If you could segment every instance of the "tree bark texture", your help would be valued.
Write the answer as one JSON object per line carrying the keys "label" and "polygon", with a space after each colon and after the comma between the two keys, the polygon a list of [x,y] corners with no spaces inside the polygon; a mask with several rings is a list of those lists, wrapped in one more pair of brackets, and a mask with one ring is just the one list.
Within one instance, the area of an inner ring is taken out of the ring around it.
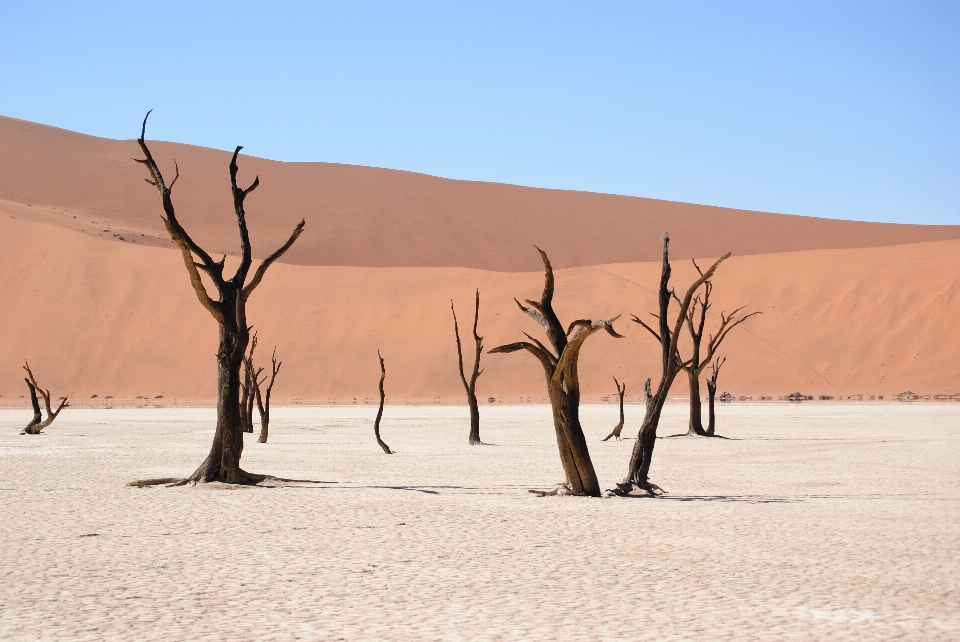
{"label": "tree bark texture", "polygon": [[388,445],[382,439],[380,433],[380,426],[385,400],[384,382],[385,378],[385,365],[384,360],[378,350],[378,357],[380,362],[381,372],[379,383],[380,403],[374,426],[376,441],[385,454],[393,454]]}
{"label": "tree bark texture", "polygon": [[717,360],[713,363],[711,376],[707,379],[708,395],[708,425],[706,430],[707,436],[715,436],[716,419],[715,410],[715,402],[717,386],[717,380],[719,372],[726,359],[726,357]]}
{"label": "tree bark texture", "polygon": [[258,408],[261,420],[261,429],[258,441],[260,443],[267,443],[269,431],[270,413],[270,402],[272,391],[276,377],[280,369],[282,362],[277,361],[275,346],[271,360],[271,379],[264,395],[261,395],[261,386],[258,384],[255,389]]}
{"label": "tree bark texture", "polygon": [[[241,414],[247,410],[240,406],[241,370],[250,337],[246,317],[246,302],[263,278],[268,268],[288,250],[302,233],[305,222],[300,221],[286,243],[263,261],[248,281],[253,260],[244,207],[245,198],[260,184],[257,177],[246,190],[237,186],[237,159],[242,147],[236,148],[229,166],[232,196],[240,239],[241,261],[234,275],[228,279],[224,274],[225,256],[217,262],[192,239],[177,219],[172,199],[172,190],[180,173],[167,185],[145,141],[146,116],[138,143],[146,158],[136,160],[147,167],[152,178],[146,181],[157,189],[161,196],[164,215],[162,219],[169,234],[180,250],[191,282],[198,299],[218,323],[219,329],[217,395],[217,424],[209,453],[194,473],[184,481],[200,482],[257,483],[265,477],[248,473],[239,468],[243,446]],[[216,301],[209,295],[200,275],[202,269],[218,291]]]}
{"label": "tree bark texture", "polygon": [[[537,247],[545,267],[545,283],[540,301],[525,300],[526,305],[516,302],[520,309],[544,327],[552,350],[536,339],[525,333],[529,341],[508,344],[492,349],[490,353],[507,353],[524,350],[533,354],[543,365],[552,410],[558,447],[567,485],[572,495],[600,496],[600,489],[579,418],[580,392],[578,374],[579,353],[586,339],[599,330],[604,330],[614,337],[622,338],[613,328],[613,322],[619,317],[593,322],[588,319],[580,319],[573,322],[564,330],[552,307],[554,288],[554,276],[547,254]],[[576,330],[573,339],[567,339]]]}
{"label": "tree bark texture", "polygon": [[[34,412],[33,420],[22,430],[20,434],[36,435],[53,423],[63,409],[69,406],[67,397],[63,397],[60,404],[56,410],[52,410],[50,391],[41,387],[34,376],[27,361],[23,367],[29,376],[25,380],[30,388],[31,402]],[[37,397],[38,392],[43,399],[46,413],[46,419],[41,418],[39,403]]]}
{"label": "tree bark texture", "polygon": [[480,368],[480,361],[483,347],[482,338],[477,332],[479,309],[479,290],[476,290],[475,315],[473,326],[473,335],[475,343],[475,357],[471,377],[469,382],[465,375],[461,341],[453,302],[451,299],[451,309],[454,321],[454,325],[457,348],[460,377],[466,393],[470,414],[470,429],[468,440],[470,445],[477,445],[482,444],[479,432],[480,423],[478,402],[476,394],[476,385],[478,377],[484,372]]}
{"label": "tree bark texture", "polygon": [[645,416],[632,451],[627,475],[618,486],[627,492],[636,488],[651,493],[661,489],[648,481],[648,476],[657,437],[656,433],[662,411],[675,377],[686,364],[680,358],[678,347],[679,335],[686,320],[692,299],[701,286],[712,276],[722,261],[729,257],[730,252],[719,259],[689,287],[684,299],[680,301],[680,309],[676,320],[671,328],[668,318],[670,301],[677,296],[668,286],[672,270],[669,261],[669,236],[664,234],[662,269],[658,293],[659,313],[653,315],[658,321],[658,331],[634,315],[632,319],[653,335],[662,346],[662,374],[657,390],[647,405]]}
{"label": "tree bark texture", "polygon": [[615,437],[617,441],[621,441],[621,432],[623,428],[625,419],[624,412],[624,405],[625,383],[621,385],[614,376],[615,384],[617,388],[619,399],[619,405],[620,415],[619,422],[608,436],[603,439],[603,441],[608,441],[611,437]]}

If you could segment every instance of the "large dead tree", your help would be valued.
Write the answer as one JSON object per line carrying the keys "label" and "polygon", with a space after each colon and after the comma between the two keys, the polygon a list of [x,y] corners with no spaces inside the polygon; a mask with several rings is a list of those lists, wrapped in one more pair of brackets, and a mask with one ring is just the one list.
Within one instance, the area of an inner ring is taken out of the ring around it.
{"label": "large dead tree", "polygon": [[625,419],[624,412],[624,405],[625,383],[621,385],[617,380],[616,377],[613,377],[617,390],[619,398],[620,419],[618,424],[614,428],[612,432],[602,440],[606,441],[613,437],[615,437],[617,441],[621,441],[621,432],[623,428]]}
{"label": "large dead tree", "polygon": [[[706,355],[701,358],[701,349],[707,314],[712,305],[710,301],[713,285],[711,281],[705,281],[703,293],[695,296],[687,312],[685,320],[692,346],[691,357],[683,363],[683,370],[687,373],[690,392],[690,412],[687,435],[709,436],[707,431],[703,428],[700,389],[700,377],[703,371],[711,362],[718,348],[731,330],[751,317],[761,313],[757,311],[738,317],[737,316],[745,306],[733,311],[730,315],[721,312],[721,322],[717,332],[708,338]],[[694,259],[693,264],[702,277],[703,273]]]}
{"label": "large dead tree", "polygon": [[[304,229],[305,221],[299,222],[286,242],[262,262],[248,281],[253,261],[244,205],[245,199],[259,184],[258,176],[246,190],[237,186],[237,159],[242,147],[237,147],[229,165],[230,182],[237,225],[239,230],[241,255],[239,267],[230,279],[224,276],[225,256],[217,262],[193,240],[177,219],[172,199],[172,190],[180,173],[167,185],[145,141],[145,129],[149,111],[144,120],[139,145],[146,158],[136,160],[147,167],[151,178],[146,180],[160,192],[164,214],[162,219],[169,235],[179,248],[191,283],[200,303],[219,324],[217,400],[217,422],[212,445],[208,455],[192,475],[178,483],[199,482],[258,483],[268,476],[248,473],[240,468],[243,440],[239,395],[242,375],[241,370],[249,340],[249,330],[246,317],[246,303],[270,267],[294,244]],[[216,300],[210,296],[201,276],[201,270],[216,288]],[[167,478],[132,483],[142,486],[178,481]]]}
{"label": "large dead tree", "polygon": [[267,386],[265,394],[261,394],[261,382],[257,382],[255,387],[256,399],[261,420],[261,429],[258,441],[260,443],[266,443],[268,438],[270,417],[270,401],[273,387],[282,362],[279,362],[276,357],[276,348],[275,346],[271,359],[271,375],[269,385]]}
{"label": "large dead tree", "polygon": [[[67,397],[61,398],[60,403],[56,410],[52,410],[50,391],[41,387],[35,378],[26,360],[23,369],[27,372],[28,376],[25,380],[30,391],[32,408],[34,412],[33,418],[21,432],[20,434],[36,435],[53,423],[62,410],[69,405]],[[46,419],[42,419],[37,393],[43,398],[46,415]]]}
{"label": "large dead tree", "polygon": [[706,430],[707,436],[714,436],[716,424],[715,415],[715,402],[717,386],[717,380],[720,369],[726,360],[725,356],[713,362],[711,369],[711,376],[707,379],[708,395],[708,425]]}
{"label": "large dead tree", "polygon": [[720,258],[689,287],[683,299],[679,301],[680,309],[672,328],[668,317],[670,302],[677,297],[669,285],[672,270],[669,261],[669,236],[665,234],[663,238],[663,253],[661,279],[658,292],[659,314],[652,314],[658,321],[658,330],[654,329],[634,314],[632,319],[653,335],[661,345],[662,355],[662,370],[661,379],[656,392],[647,404],[646,413],[631,454],[627,476],[618,486],[621,492],[629,492],[636,489],[652,494],[663,491],[657,486],[649,482],[648,477],[653,452],[657,437],[656,433],[660,417],[672,383],[685,364],[680,358],[678,344],[692,299],[700,288],[711,278],[721,262],[730,257],[730,252]]}
{"label": "large dead tree", "polygon": [[594,322],[588,319],[579,319],[572,322],[565,331],[552,307],[554,291],[554,276],[547,254],[537,247],[545,267],[545,282],[540,302],[526,299],[527,306],[515,300],[520,309],[544,327],[552,350],[525,332],[529,341],[514,343],[493,348],[490,353],[508,353],[525,350],[534,355],[544,368],[560,456],[565,475],[565,494],[600,496],[600,488],[579,419],[580,384],[578,376],[578,359],[581,348],[588,337],[602,329],[615,338],[623,338],[614,329],[612,324],[618,317]]}
{"label": "large dead tree", "polygon": [[379,382],[380,403],[374,426],[376,440],[378,444],[386,454],[393,454],[388,445],[382,439],[380,433],[380,426],[385,400],[384,384],[385,376],[385,366],[384,361],[378,349],[378,355],[381,371],[381,376]]}
{"label": "large dead tree", "polygon": [[451,299],[451,310],[453,315],[460,376],[466,393],[470,412],[470,420],[469,445],[478,445],[482,443],[480,439],[479,430],[480,423],[479,416],[479,407],[476,392],[476,383],[479,376],[483,372],[480,368],[480,361],[483,347],[482,338],[477,332],[479,309],[479,290],[476,291],[475,314],[473,326],[473,335],[475,343],[475,358],[472,372],[469,383],[465,375],[461,342],[459,334],[458,324],[453,302]]}

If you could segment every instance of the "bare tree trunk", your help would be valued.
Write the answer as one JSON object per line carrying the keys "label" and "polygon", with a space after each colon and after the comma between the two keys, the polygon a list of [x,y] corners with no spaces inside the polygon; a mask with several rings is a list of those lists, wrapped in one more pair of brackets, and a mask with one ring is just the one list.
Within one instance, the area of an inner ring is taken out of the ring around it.
{"label": "bare tree trunk", "polygon": [[476,382],[482,371],[479,366],[482,352],[482,339],[477,332],[479,309],[479,289],[476,293],[475,315],[473,327],[473,334],[475,342],[475,359],[471,378],[468,382],[464,372],[462,349],[453,301],[451,299],[451,309],[454,321],[460,375],[467,397],[470,414],[471,426],[468,440],[471,445],[478,445],[482,444],[479,433],[479,407],[476,395]]}
{"label": "bare tree trunk", "polygon": [[[34,376],[26,360],[23,368],[27,373],[29,378],[25,379],[31,392],[31,401],[34,411],[34,419],[22,430],[20,434],[28,434],[33,435],[40,434],[43,429],[51,425],[65,407],[70,407],[67,398],[62,396],[60,406],[54,411],[51,407],[51,398],[50,391],[41,387]],[[43,399],[46,413],[46,419],[41,420],[39,404],[37,397],[38,392]]]}
{"label": "bare tree trunk", "polygon": [[271,378],[265,394],[265,399],[261,397],[261,391],[259,383],[256,387],[256,398],[261,419],[261,430],[258,441],[260,443],[266,443],[268,438],[270,417],[270,400],[276,377],[283,362],[278,362],[276,358],[276,348],[275,346],[271,360]]}
{"label": "bare tree trunk", "polygon": [[669,324],[668,316],[670,302],[676,296],[668,285],[672,270],[669,261],[669,236],[665,234],[663,238],[663,252],[662,269],[658,296],[659,314],[653,315],[658,318],[659,332],[634,315],[633,320],[647,330],[660,342],[662,350],[662,376],[656,393],[648,403],[645,416],[632,451],[628,467],[628,474],[618,486],[625,493],[637,488],[651,494],[662,489],[648,481],[648,477],[657,436],[656,433],[663,407],[675,378],[679,371],[691,363],[681,361],[678,348],[679,335],[687,318],[692,299],[698,290],[714,273],[722,261],[729,257],[729,253],[719,259],[689,287],[684,298],[680,303],[679,313],[672,329]]}
{"label": "bare tree trunk", "polygon": [[378,444],[382,449],[385,454],[393,454],[388,445],[381,439],[380,432],[380,422],[382,417],[385,399],[384,385],[385,373],[385,366],[384,361],[378,350],[378,357],[380,362],[381,372],[381,377],[379,383],[380,403],[374,426],[376,440]]}
{"label": "bare tree trunk", "polygon": [[615,384],[617,388],[619,399],[619,403],[620,415],[619,422],[608,436],[603,439],[603,441],[608,441],[611,437],[615,437],[617,441],[621,441],[621,432],[623,428],[625,420],[624,411],[624,405],[625,383],[621,385],[614,376]]}
{"label": "bare tree trunk", "polygon": [[25,378],[24,379],[28,386],[30,394],[32,406],[34,413],[33,418],[19,434],[33,434],[33,428],[42,422],[42,416],[36,392],[36,388],[29,379]]}
{"label": "bare tree trunk", "polygon": [[[554,288],[554,277],[547,254],[538,248],[545,267],[545,282],[541,301],[525,300],[527,306],[516,301],[521,310],[543,326],[554,352],[528,334],[529,342],[521,342],[495,347],[490,353],[507,353],[523,350],[530,352],[540,361],[545,373],[561,461],[565,475],[567,492],[576,495],[600,496],[600,488],[579,419],[580,392],[578,374],[578,357],[583,344],[589,336],[602,329],[617,338],[623,338],[613,330],[612,323],[619,317],[593,322],[587,319],[579,319],[571,323],[565,332],[552,307]],[[576,329],[577,333],[568,342],[568,336]],[[542,495],[547,492],[532,491]]]}
{"label": "bare tree trunk", "polygon": [[251,374],[248,368],[244,368],[244,380],[241,386],[240,409],[241,407],[240,423],[241,431],[245,433],[252,432],[252,427],[248,421],[247,410],[252,394],[251,387],[252,389]]}
{"label": "bare tree trunk", "polygon": [[707,436],[715,436],[716,419],[715,414],[715,401],[717,386],[717,380],[720,369],[725,362],[726,356],[715,361],[712,365],[712,371],[711,376],[707,379],[708,395],[708,426],[706,432]]}
{"label": "bare tree trunk", "polygon": [[694,368],[687,370],[690,392],[690,412],[688,428],[688,434],[703,436],[706,435],[702,422],[702,409],[699,384],[699,376]]}
{"label": "bare tree trunk", "polygon": [[[152,180],[147,181],[160,192],[164,213],[162,219],[169,234],[179,248],[192,285],[199,301],[217,322],[219,327],[217,402],[217,422],[212,445],[207,456],[195,472],[180,483],[193,482],[257,483],[266,477],[245,472],[239,467],[243,444],[242,421],[248,409],[240,404],[241,372],[249,340],[245,309],[246,301],[262,280],[268,268],[288,250],[302,233],[305,221],[299,223],[285,244],[264,260],[255,271],[251,280],[247,281],[252,265],[252,254],[244,207],[245,198],[260,184],[257,177],[246,190],[237,186],[237,160],[241,147],[236,148],[229,167],[232,195],[240,237],[241,259],[234,276],[228,279],[224,275],[225,257],[217,262],[192,239],[177,219],[172,200],[172,190],[179,176],[179,172],[168,187],[145,141],[146,116],[138,143],[146,158],[137,161],[147,166]],[[211,299],[198,270],[204,271],[217,290],[217,300]],[[136,487],[170,482],[169,478],[131,482]]]}

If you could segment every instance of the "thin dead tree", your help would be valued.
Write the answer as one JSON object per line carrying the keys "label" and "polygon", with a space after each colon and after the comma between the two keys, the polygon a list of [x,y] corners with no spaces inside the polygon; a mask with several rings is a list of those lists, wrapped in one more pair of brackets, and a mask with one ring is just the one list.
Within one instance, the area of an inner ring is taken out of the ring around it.
{"label": "thin dead tree", "polygon": [[[286,242],[259,265],[249,282],[247,278],[252,266],[252,254],[244,207],[245,198],[260,184],[257,177],[246,190],[237,186],[237,159],[242,147],[237,147],[228,166],[233,202],[240,239],[241,259],[235,274],[229,278],[224,277],[225,254],[218,262],[194,241],[178,221],[172,200],[172,190],[179,175],[168,186],[145,141],[147,113],[138,143],[146,158],[136,160],[147,167],[151,178],[146,180],[160,192],[164,214],[162,219],[169,235],[179,248],[192,285],[200,303],[219,324],[217,404],[217,422],[212,445],[208,455],[193,474],[182,480],[171,478],[145,480],[131,483],[136,486],[192,482],[259,483],[270,476],[248,473],[240,468],[243,440],[239,395],[241,382],[241,369],[249,340],[249,331],[246,318],[246,303],[269,269],[299,238],[306,224],[302,219]],[[204,272],[217,290],[216,301],[209,294],[199,272]]]}
{"label": "thin dead tree", "polygon": [[715,401],[717,386],[717,380],[720,369],[726,360],[725,356],[713,362],[711,369],[711,376],[707,379],[708,395],[708,425],[706,430],[707,436],[714,436],[716,423],[715,418]]}
{"label": "thin dead tree", "polygon": [[620,418],[619,422],[608,436],[602,440],[606,441],[613,437],[615,437],[617,441],[621,441],[621,432],[623,428],[625,419],[624,414],[624,405],[625,383],[621,385],[617,380],[616,377],[613,377],[617,390],[619,398]]}
{"label": "thin dead tree", "polygon": [[[711,281],[705,281],[703,295],[695,296],[687,312],[685,321],[692,344],[691,358],[683,363],[683,370],[687,373],[690,392],[690,411],[687,435],[698,436],[709,436],[702,423],[702,412],[700,392],[700,376],[713,359],[715,352],[731,330],[751,317],[762,313],[757,311],[738,317],[737,316],[746,306],[734,310],[730,315],[721,312],[721,322],[717,332],[708,338],[706,355],[701,359],[701,348],[707,314],[712,305],[710,301],[713,285]],[[702,277],[703,273],[694,259],[693,264]]]}
{"label": "thin dead tree", "polygon": [[482,371],[479,366],[483,347],[482,338],[477,332],[479,309],[479,290],[476,291],[475,314],[473,326],[473,335],[475,343],[475,358],[472,373],[469,383],[465,375],[461,342],[459,334],[458,324],[453,302],[451,299],[451,310],[453,315],[460,376],[466,393],[470,412],[470,426],[469,445],[478,445],[482,444],[479,433],[480,420],[479,415],[479,407],[476,392],[476,382]]}
{"label": "thin dead tree", "polygon": [[260,384],[259,377],[264,368],[256,369],[253,362],[253,357],[257,344],[257,336],[254,332],[250,342],[250,347],[243,360],[244,380],[241,384],[241,427],[243,432],[253,433],[253,411],[256,394]]}
{"label": "thin dead tree", "polygon": [[670,302],[677,296],[669,286],[669,280],[672,272],[669,260],[669,235],[661,236],[663,243],[662,270],[658,294],[659,314],[650,314],[659,321],[657,331],[633,314],[632,319],[653,335],[662,346],[662,375],[657,391],[647,404],[646,413],[631,454],[627,476],[618,485],[620,492],[627,493],[636,489],[652,495],[663,491],[657,486],[649,482],[648,477],[653,452],[657,437],[656,433],[661,413],[673,381],[685,364],[681,361],[678,348],[679,336],[682,330],[693,298],[697,292],[712,276],[721,263],[729,257],[729,252],[719,259],[689,287],[683,299],[679,300],[680,309],[672,328],[668,317]]}
{"label": "thin dead tree", "polygon": [[[30,423],[22,430],[20,434],[38,435],[45,428],[52,424],[63,409],[70,406],[67,397],[61,398],[60,403],[55,412],[51,407],[51,398],[50,391],[42,388],[36,380],[27,361],[23,367],[29,378],[25,378],[31,394],[31,401],[34,412],[34,416]],[[41,418],[40,408],[37,396],[37,391],[43,399],[46,415],[45,419]]]}
{"label": "thin dead tree", "polygon": [[374,429],[376,439],[378,444],[386,454],[392,454],[390,447],[383,441],[380,435],[380,422],[382,417],[385,399],[384,385],[385,375],[385,366],[384,361],[378,349],[378,355],[381,371],[381,376],[379,382],[380,402],[378,412],[375,420]]}
{"label": "thin dead tree", "polygon": [[[580,384],[578,376],[578,359],[581,348],[588,337],[602,329],[615,338],[623,338],[614,329],[612,324],[619,316],[594,322],[588,319],[580,319],[572,322],[565,331],[553,309],[554,276],[547,254],[537,247],[545,267],[545,283],[540,301],[526,300],[527,306],[515,300],[520,309],[543,326],[553,350],[524,332],[529,340],[496,347],[489,353],[508,353],[525,350],[534,355],[544,368],[560,456],[566,479],[564,485],[548,493],[544,491],[531,491],[539,494],[564,494],[600,496],[601,492],[579,419]],[[576,330],[573,338],[567,338]]]}
{"label": "thin dead tree", "polygon": [[271,359],[271,375],[269,384],[264,395],[261,394],[261,386],[262,382],[258,382],[255,388],[256,400],[261,420],[261,431],[258,439],[258,443],[266,443],[268,438],[270,415],[270,401],[273,387],[282,362],[276,360],[276,347],[275,346]]}

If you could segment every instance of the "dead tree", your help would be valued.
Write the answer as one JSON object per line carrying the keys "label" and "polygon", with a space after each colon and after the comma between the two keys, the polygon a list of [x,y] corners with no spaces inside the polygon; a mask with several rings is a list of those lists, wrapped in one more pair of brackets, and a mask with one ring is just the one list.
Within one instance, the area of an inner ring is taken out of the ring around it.
{"label": "dead tree", "polygon": [[375,436],[378,444],[386,454],[393,454],[388,445],[381,439],[380,432],[380,423],[383,411],[385,399],[384,385],[385,375],[385,368],[384,361],[378,349],[378,357],[380,362],[381,376],[379,381],[380,403],[374,426]]}
{"label": "dead tree", "polygon": [[[240,239],[241,259],[235,274],[229,278],[224,277],[225,256],[217,262],[193,240],[177,219],[172,200],[172,190],[179,174],[167,185],[145,141],[145,129],[149,111],[144,120],[139,145],[146,158],[137,160],[148,168],[151,178],[146,180],[160,192],[164,214],[162,219],[169,235],[179,248],[193,288],[201,304],[219,324],[217,402],[217,422],[212,445],[208,455],[193,474],[177,483],[199,482],[258,483],[268,477],[243,471],[240,467],[243,442],[239,396],[241,381],[241,369],[249,340],[249,330],[246,317],[246,302],[261,282],[268,268],[292,246],[304,229],[305,221],[301,221],[284,244],[261,263],[248,283],[249,272],[252,266],[252,254],[244,207],[245,198],[260,184],[257,177],[246,190],[237,186],[237,159],[242,147],[237,146],[229,166],[230,180],[233,202]],[[210,297],[199,272],[204,272],[217,290],[217,300]],[[178,481],[169,479],[134,481],[132,485],[143,486]]]}
{"label": "dead tree", "polygon": [[645,404],[649,404],[653,397],[651,387],[651,378],[648,377],[645,382],[644,387],[644,398]]}
{"label": "dead tree", "polygon": [[261,395],[261,382],[256,383],[255,391],[257,404],[261,420],[261,429],[258,441],[260,443],[266,443],[268,438],[270,415],[270,400],[273,387],[282,362],[278,362],[276,356],[276,348],[275,346],[271,359],[271,377],[265,395]]}
{"label": "dead tree", "polygon": [[709,379],[707,379],[708,395],[708,425],[706,431],[708,436],[715,436],[715,400],[717,387],[716,384],[720,369],[726,360],[725,356],[713,363],[711,367],[712,371]]}
{"label": "dead tree", "polygon": [[664,234],[662,268],[658,294],[659,314],[652,314],[658,321],[658,331],[654,329],[633,314],[633,320],[653,335],[662,346],[662,375],[657,391],[647,404],[646,413],[631,454],[627,476],[618,486],[621,492],[629,492],[635,489],[643,490],[652,495],[662,489],[648,481],[648,474],[657,437],[656,433],[661,413],[673,381],[685,364],[681,361],[678,348],[679,336],[683,328],[694,295],[712,276],[722,261],[730,257],[730,252],[719,259],[689,287],[683,299],[679,301],[680,309],[672,328],[668,316],[670,301],[677,296],[669,286],[669,280],[672,272],[669,260],[669,236]]}
{"label": "dead tree", "polygon": [[32,419],[22,431],[20,434],[34,434],[32,431],[35,426],[39,425],[42,421],[42,415],[36,392],[36,388],[28,378],[23,379],[28,386],[30,394],[31,402],[34,414]]}
{"label": "dead tree", "polygon": [[[30,423],[22,430],[20,434],[36,435],[51,424],[65,407],[69,407],[68,398],[66,397],[61,398],[59,407],[54,411],[51,407],[51,398],[50,391],[42,388],[36,380],[26,360],[23,369],[28,373],[28,378],[24,378],[30,390],[32,407],[34,411],[34,416]],[[40,408],[37,396],[37,392],[43,397],[46,414],[46,419],[41,418]]]}
{"label": "dead tree", "polygon": [[[699,294],[692,301],[685,320],[691,340],[692,348],[690,359],[684,362],[683,369],[687,374],[690,390],[690,414],[687,435],[708,436],[708,432],[702,426],[702,413],[699,382],[701,373],[710,364],[717,349],[731,330],[751,317],[761,313],[756,311],[737,318],[737,314],[746,306],[736,309],[729,315],[721,312],[721,322],[716,334],[709,337],[707,344],[707,355],[701,359],[701,348],[707,313],[712,305],[710,301],[713,285],[711,281],[705,281],[702,298]],[[693,264],[702,277],[703,272],[693,259]]]}
{"label": "dead tree", "polygon": [[244,373],[244,380],[241,384],[241,427],[243,432],[253,433],[253,411],[257,389],[260,383],[259,376],[264,368],[255,369],[253,362],[253,356],[257,343],[257,336],[255,332],[251,339],[249,351],[244,357],[243,363]]}
{"label": "dead tree", "polygon": [[[538,249],[545,267],[545,284],[540,302],[526,299],[526,306],[515,300],[520,309],[543,326],[553,351],[526,333],[528,341],[499,346],[489,351],[493,353],[509,353],[525,349],[535,356],[544,368],[560,456],[565,475],[565,494],[600,496],[600,488],[579,419],[580,384],[578,376],[578,357],[585,340],[599,330],[604,330],[616,338],[623,338],[614,329],[612,324],[619,317],[593,322],[587,319],[574,320],[565,331],[553,309],[554,279],[552,268],[546,253]],[[572,339],[567,338],[576,330]]]}
{"label": "dead tree", "polygon": [[603,439],[603,441],[608,441],[611,437],[615,437],[617,441],[621,441],[621,434],[624,424],[624,405],[625,383],[621,385],[617,380],[616,377],[613,377],[619,396],[620,418],[619,422],[608,436]]}
{"label": "dead tree", "polygon": [[465,375],[461,342],[453,301],[451,299],[451,310],[453,315],[458,357],[460,377],[466,392],[470,414],[470,423],[469,444],[474,445],[482,444],[479,434],[479,408],[476,393],[476,382],[482,371],[479,366],[483,347],[482,340],[477,331],[479,308],[479,290],[476,291],[475,314],[473,329],[473,335],[475,343],[475,359],[471,376],[469,383]]}

